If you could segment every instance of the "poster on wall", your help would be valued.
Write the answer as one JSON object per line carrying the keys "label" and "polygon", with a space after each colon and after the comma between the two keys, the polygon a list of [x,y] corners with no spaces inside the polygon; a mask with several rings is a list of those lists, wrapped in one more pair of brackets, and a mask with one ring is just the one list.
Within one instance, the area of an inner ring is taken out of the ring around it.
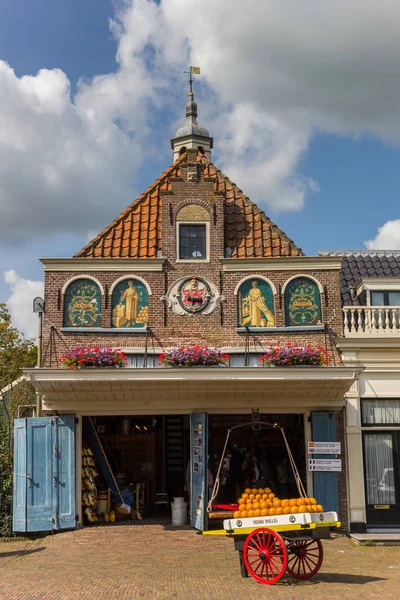
{"label": "poster on wall", "polygon": [[342,463],[341,459],[309,459],[309,471],[340,472],[342,471]]}
{"label": "poster on wall", "polygon": [[336,455],[341,453],[341,442],[324,442],[308,442],[308,454],[334,454]]}

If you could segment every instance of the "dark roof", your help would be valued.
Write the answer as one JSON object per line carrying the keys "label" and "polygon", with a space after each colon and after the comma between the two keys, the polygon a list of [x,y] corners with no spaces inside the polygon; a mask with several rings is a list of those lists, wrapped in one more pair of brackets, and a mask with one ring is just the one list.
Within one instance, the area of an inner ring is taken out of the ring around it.
{"label": "dark roof", "polygon": [[[172,192],[172,178],[181,176],[181,168],[187,161],[187,153],[184,153],[137,199],[129,206],[106,228],[75,255],[77,257],[132,258],[156,258],[158,250],[162,250],[161,222],[162,202],[162,192]],[[203,165],[205,177],[214,181],[214,192],[220,194],[224,203],[225,237],[225,247],[230,247],[231,258],[302,256],[303,252],[286,234],[231,181],[200,152],[197,161]]]}
{"label": "dark roof", "polygon": [[357,301],[352,300],[349,288],[355,284],[359,279],[368,278],[396,278],[400,277],[400,253],[396,253],[390,252],[386,255],[381,254],[377,255],[371,252],[371,255],[366,255],[363,251],[363,255],[345,255],[342,262],[341,277],[341,292],[343,305],[357,304]]}

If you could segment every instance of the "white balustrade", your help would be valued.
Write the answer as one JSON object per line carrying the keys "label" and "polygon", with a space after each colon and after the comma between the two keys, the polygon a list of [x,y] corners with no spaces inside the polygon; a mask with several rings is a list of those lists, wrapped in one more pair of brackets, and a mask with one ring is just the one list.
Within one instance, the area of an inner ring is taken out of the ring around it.
{"label": "white balustrade", "polygon": [[400,306],[345,306],[343,309],[343,329],[345,337],[360,336],[394,336],[392,335],[400,336]]}

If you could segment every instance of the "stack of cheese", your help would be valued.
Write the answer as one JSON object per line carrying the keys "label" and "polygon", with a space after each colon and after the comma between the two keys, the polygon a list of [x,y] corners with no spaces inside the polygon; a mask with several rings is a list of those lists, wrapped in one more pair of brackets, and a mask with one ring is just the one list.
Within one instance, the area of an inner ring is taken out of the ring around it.
{"label": "stack of cheese", "polygon": [[313,498],[306,498],[280,499],[268,488],[247,488],[238,500],[238,510],[234,512],[234,518],[241,518],[302,513],[311,512],[323,512],[323,506],[317,503],[317,500]]}

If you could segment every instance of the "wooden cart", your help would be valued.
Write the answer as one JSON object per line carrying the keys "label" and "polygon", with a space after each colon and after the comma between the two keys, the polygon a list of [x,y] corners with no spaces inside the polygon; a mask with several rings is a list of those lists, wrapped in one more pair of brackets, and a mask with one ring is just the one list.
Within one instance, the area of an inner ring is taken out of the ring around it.
{"label": "wooden cart", "polygon": [[314,576],[319,570],[323,561],[323,548],[321,539],[329,539],[331,528],[341,527],[335,512],[320,512],[282,515],[239,519],[228,519],[223,522],[224,530],[202,532],[207,535],[225,535],[234,539],[235,550],[239,552],[241,573],[242,577],[252,576],[256,581],[265,584],[274,584],[282,578],[285,572],[298,579],[308,579]]}

